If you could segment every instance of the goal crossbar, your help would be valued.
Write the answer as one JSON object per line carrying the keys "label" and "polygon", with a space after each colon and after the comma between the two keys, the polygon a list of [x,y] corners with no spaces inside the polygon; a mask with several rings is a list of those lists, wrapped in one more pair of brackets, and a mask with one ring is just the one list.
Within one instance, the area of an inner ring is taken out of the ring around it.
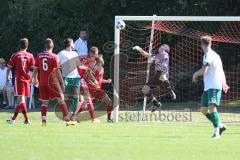
{"label": "goal crossbar", "polygon": [[240,21],[240,16],[115,16],[115,20],[133,21],[167,21]]}

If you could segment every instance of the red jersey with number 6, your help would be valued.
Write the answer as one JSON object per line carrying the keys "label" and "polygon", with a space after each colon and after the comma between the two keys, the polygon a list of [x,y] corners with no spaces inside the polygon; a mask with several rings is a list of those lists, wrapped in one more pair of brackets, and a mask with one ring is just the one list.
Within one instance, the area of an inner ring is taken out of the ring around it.
{"label": "red jersey with number 6", "polygon": [[49,84],[49,78],[51,74],[55,71],[55,69],[60,67],[59,59],[58,58],[56,54],[49,52],[45,51],[43,52],[38,54],[38,56],[36,58],[34,67],[39,69],[39,74],[40,78],[39,82],[39,86],[48,86]]}
{"label": "red jersey with number 6", "polygon": [[15,70],[15,77],[19,79],[25,80],[29,80],[30,78],[29,72],[31,68],[34,64],[34,58],[32,54],[28,52],[25,52],[21,51],[12,55],[7,65],[9,66],[7,67],[13,68],[14,66]]}

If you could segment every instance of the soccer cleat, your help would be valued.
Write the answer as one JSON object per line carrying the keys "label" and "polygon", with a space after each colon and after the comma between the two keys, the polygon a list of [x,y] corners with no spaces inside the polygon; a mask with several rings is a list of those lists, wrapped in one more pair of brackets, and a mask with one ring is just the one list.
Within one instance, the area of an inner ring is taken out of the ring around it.
{"label": "soccer cleat", "polygon": [[77,124],[77,122],[75,121],[65,121],[66,126],[72,126]]}
{"label": "soccer cleat", "polygon": [[220,139],[220,135],[218,134],[213,134],[212,138],[215,139]]}
{"label": "soccer cleat", "polygon": [[80,124],[82,122],[79,120],[77,120],[77,124]]}
{"label": "soccer cleat", "polygon": [[110,119],[106,121],[108,122],[106,123],[114,123],[112,119]]}
{"label": "soccer cleat", "polygon": [[5,121],[9,124],[15,124],[17,122],[14,120],[10,119]]}
{"label": "soccer cleat", "polygon": [[30,125],[31,123],[29,119],[27,120],[25,120],[24,123],[26,125]]}
{"label": "soccer cleat", "polygon": [[100,120],[99,119],[95,119],[95,118],[91,120],[91,123],[100,123]]}
{"label": "soccer cleat", "polygon": [[170,95],[171,95],[171,99],[174,100],[176,100],[176,95],[173,90],[171,90]]}
{"label": "soccer cleat", "polygon": [[223,132],[226,131],[227,127],[225,125],[219,129],[219,135],[222,135]]}
{"label": "soccer cleat", "polygon": [[160,102],[154,97],[153,97],[152,101],[153,107],[152,105],[151,112],[152,112],[156,111],[159,107],[160,109],[162,105],[161,102]]}

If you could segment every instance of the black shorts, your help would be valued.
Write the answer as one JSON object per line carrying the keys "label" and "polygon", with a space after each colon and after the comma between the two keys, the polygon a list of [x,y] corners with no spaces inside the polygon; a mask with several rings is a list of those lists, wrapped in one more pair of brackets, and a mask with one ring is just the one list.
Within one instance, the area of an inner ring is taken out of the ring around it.
{"label": "black shorts", "polygon": [[160,80],[161,75],[164,74],[163,72],[159,71],[155,71],[155,73],[149,75],[149,81],[145,84],[147,85],[152,89],[158,87],[159,87],[164,84],[164,81]]}

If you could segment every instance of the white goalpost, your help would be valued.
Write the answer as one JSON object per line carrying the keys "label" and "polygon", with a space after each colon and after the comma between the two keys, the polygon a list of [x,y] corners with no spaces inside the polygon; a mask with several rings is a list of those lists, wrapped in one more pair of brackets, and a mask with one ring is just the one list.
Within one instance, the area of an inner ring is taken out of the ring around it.
{"label": "white goalpost", "polygon": [[[148,53],[151,54],[152,52],[154,33],[154,28],[155,20],[152,20],[151,29],[150,38],[149,49]],[[144,116],[146,110],[147,100],[147,96],[144,96],[143,109],[141,118],[142,118],[143,120]],[[147,68],[146,79],[146,83],[148,83],[149,79],[149,73],[150,67],[151,63],[150,65],[150,58],[151,60],[150,56],[148,59]],[[157,15],[153,15],[154,17]]]}
{"label": "white goalpost", "polygon": [[[144,44],[149,53],[152,53],[157,46],[154,42],[154,33],[156,29],[160,34],[160,39],[168,34],[172,36],[170,41],[175,45],[173,49],[174,53],[172,57],[173,71],[175,74],[179,69],[181,73],[173,78],[175,79],[173,80],[180,81],[182,75],[190,74],[201,61],[201,56],[194,53],[190,55],[192,51],[200,52],[199,48],[199,44],[196,38],[207,33],[213,36],[213,40],[217,43],[216,45],[224,43],[224,50],[228,51],[232,51],[234,47],[237,48],[240,43],[240,38],[238,39],[238,35],[240,36],[240,29],[238,30],[238,24],[240,27],[240,17],[226,16],[158,16],[155,15],[151,16],[115,16],[115,21],[114,46],[115,44],[114,53],[114,95],[113,99],[114,113],[114,123],[119,121],[120,100],[121,96],[120,97],[121,88],[120,79],[122,76],[120,72],[121,68],[120,66],[121,42],[122,39],[128,36],[132,38],[133,42],[131,42],[134,46],[135,44],[134,40],[140,40],[134,37],[137,32],[135,34],[133,30],[137,30],[135,27],[135,23],[142,23],[143,29],[147,31],[149,40],[145,40],[150,44]],[[130,29],[123,34],[121,39],[121,33],[126,29],[120,30],[116,27],[116,23],[120,21],[120,20],[124,21],[128,26],[128,23],[133,25],[129,27]],[[229,97],[225,97],[227,103],[233,100],[239,100],[240,95],[238,87],[231,93]],[[204,28],[209,28],[212,32],[205,32],[201,30],[194,28],[190,28],[191,23],[196,23],[198,25],[202,23],[206,26],[201,27]],[[149,78],[150,62],[148,57],[147,62],[145,82],[148,82]],[[142,116],[144,116],[146,108],[147,101],[147,97],[143,95]],[[235,78],[238,75],[236,71],[227,73],[231,79]],[[233,86],[239,86],[239,83],[235,79],[231,82]],[[183,56],[188,53],[191,57],[188,59]],[[181,37],[173,43],[173,39],[176,37]],[[230,25],[231,31],[230,29],[225,32],[224,29],[229,27]],[[214,32],[215,28],[218,28],[219,32]],[[179,50],[182,50],[182,55],[179,55]],[[187,98],[183,93],[182,99]],[[189,40],[190,47],[185,40]],[[230,36],[230,32],[234,32],[234,34]],[[233,54],[237,54],[236,48]],[[189,88],[191,87],[189,83],[188,86],[184,86]],[[166,22],[166,24],[161,24],[161,22]],[[188,62],[190,67],[187,69]],[[187,95],[191,96],[192,92]],[[157,27],[154,26],[158,23]],[[220,22],[222,26],[220,28]],[[238,119],[240,117],[234,117]],[[138,43],[143,43],[141,42],[135,42]],[[205,24],[209,22],[209,24]],[[159,24],[161,25],[159,28]],[[190,61],[194,61],[194,63]]]}

